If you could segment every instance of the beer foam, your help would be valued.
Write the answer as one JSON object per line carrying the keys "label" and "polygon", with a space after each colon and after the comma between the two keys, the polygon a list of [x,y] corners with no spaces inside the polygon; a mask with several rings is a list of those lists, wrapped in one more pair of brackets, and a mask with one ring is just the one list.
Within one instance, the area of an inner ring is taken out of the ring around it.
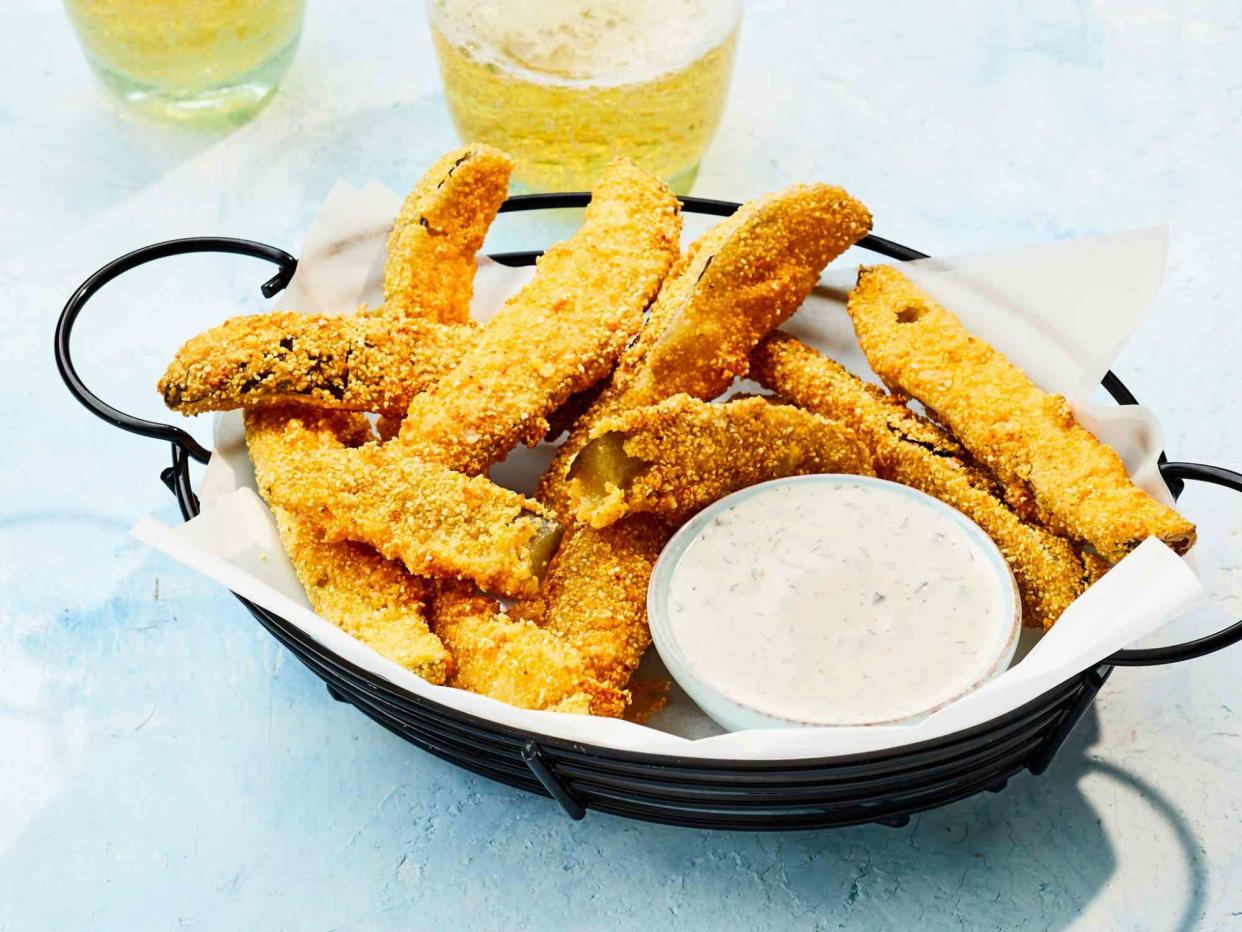
{"label": "beer foam", "polygon": [[685,67],[725,41],[739,21],[739,0],[528,0],[518,5],[509,0],[435,0],[429,5],[433,26],[451,43],[463,49],[471,58],[531,81],[547,84],[609,86],[644,82]]}

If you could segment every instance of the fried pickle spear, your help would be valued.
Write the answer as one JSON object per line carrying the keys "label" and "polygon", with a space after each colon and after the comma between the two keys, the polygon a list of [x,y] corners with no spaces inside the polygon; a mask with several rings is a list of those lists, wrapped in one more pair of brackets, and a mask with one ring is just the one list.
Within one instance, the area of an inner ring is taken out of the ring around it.
{"label": "fried pickle spear", "polygon": [[560,637],[581,652],[591,675],[602,683],[620,689],[626,687],[651,641],[645,611],[648,582],[657,558],[673,531],[668,525],[653,516],[640,513],[599,530],[583,526],[568,531],[549,568],[537,603],[521,603],[520,611]]}
{"label": "fried pickle spear", "polygon": [[388,256],[384,271],[384,315],[390,317],[413,317],[445,323],[468,323],[477,255],[489,228],[506,196],[513,163],[510,157],[501,151],[477,142],[444,155],[424,174],[404,202],[388,238]]}
{"label": "fried pickle spear", "polygon": [[468,325],[476,255],[506,193],[512,162],[503,152],[476,143],[445,155],[421,178],[406,200],[390,234],[384,286],[385,304],[378,311],[351,316],[304,315],[287,312],[236,317],[191,339],[180,349],[157,386],[169,408],[187,414],[301,400],[322,407],[375,412],[399,418],[415,395],[457,364],[475,335]]}
{"label": "fried pickle spear", "polygon": [[534,279],[504,305],[486,325],[455,368],[412,401],[398,439],[410,455],[443,463],[464,472],[478,473],[522,442],[533,445],[548,431],[548,417],[574,393],[585,389],[606,376],[633,334],[677,254],[681,219],[677,199],[665,185],[622,158],[611,162],[594,191],[581,228],[567,240],[550,248],[539,261]]}
{"label": "fried pickle spear", "polygon": [[[444,683],[452,668],[452,660],[438,637],[429,630],[427,604],[432,591],[429,582],[409,574],[400,564],[386,559],[366,546],[347,542],[331,543],[323,539],[322,531],[308,520],[279,507],[272,508],[280,538],[314,611],[383,656],[434,684]],[[302,455],[298,447],[281,443],[285,417],[301,417],[305,431],[300,440],[328,449],[363,442],[370,436],[366,419],[355,415],[287,409],[283,412],[247,413],[246,428],[261,495],[271,503],[273,479],[284,460]]]}
{"label": "fried pickle spear", "polygon": [[192,338],[179,350],[157,386],[168,408],[187,415],[298,400],[319,407],[402,415],[416,393],[429,386],[459,361],[478,334],[476,329],[412,319],[392,320],[370,314],[335,316],[279,313],[235,317]]}
{"label": "fried pickle spear", "polygon": [[495,601],[478,595],[462,584],[441,582],[432,603],[432,627],[456,659],[456,669],[449,681],[449,685],[494,698],[517,707],[616,717],[623,713],[628,697],[623,691],[604,685],[591,676],[581,653],[553,632],[527,621],[509,618]]}
{"label": "fried pickle spear", "polygon": [[967,332],[955,315],[940,306],[896,269],[884,266],[860,270],[858,284],[849,297],[848,308],[861,345],[873,370],[892,388],[918,399],[960,439],[978,461],[992,470],[1002,482],[1028,492],[1041,521],[1059,533],[1093,546],[1107,561],[1117,562],[1151,535],[1183,554],[1195,543],[1195,526],[1133,484],[1117,454],[1077,423],[1065,399],[1042,391],[996,349]]}
{"label": "fried pickle spear", "polygon": [[865,383],[832,360],[787,334],[777,332],[764,339],[751,355],[751,376],[763,385],[804,408],[851,425],[871,451],[877,476],[907,485],[948,503],[975,521],[998,546],[1013,571],[1022,598],[1024,623],[1048,629],[1096,577],[1096,570],[1087,566],[1070,542],[1039,525],[1021,520],[1000,497],[1000,490],[989,475],[969,463],[969,456],[956,440],[873,385]]}
{"label": "fried pickle spear", "polygon": [[398,562],[385,559],[368,546],[347,541],[332,543],[323,539],[322,531],[306,520],[280,508],[272,509],[283,545],[305,589],[314,611],[372,649],[431,683],[444,684],[453,666],[450,656],[439,638],[427,628],[427,606],[433,589],[429,580],[411,574]]}
{"label": "fried pickle spear", "polygon": [[[375,466],[389,446],[371,443],[355,448],[325,448],[301,419],[282,417],[281,410],[264,408],[247,412],[248,423],[258,425],[270,416],[280,428],[252,432],[249,442],[253,458],[266,464],[259,478],[270,503],[310,518],[324,528],[327,541],[351,540],[370,544],[386,558],[399,560],[415,575],[469,579],[488,591],[511,597],[532,597],[560,538],[560,526],[536,503],[480,477],[468,477],[439,465],[406,458],[386,458],[381,469]],[[267,451],[269,445],[297,452],[297,456],[274,457]]]}
{"label": "fried pickle spear", "polygon": [[601,421],[592,431],[592,438],[571,464],[569,475],[578,520],[599,529],[633,513],[653,513],[677,527],[710,503],[733,492],[772,479],[814,473],[847,473],[873,476],[870,454],[848,426],[826,417],[756,396],[714,405],[681,393],[657,405],[636,408]]}
{"label": "fried pickle spear", "polygon": [[872,221],[866,208],[840,188],[822,184],[794,185],[747,203],[695,241],[667,278],[638,338],[625,352],[609,385],[578,423],[546,473],[537,496],[560,514],[570,510],[566,477],[570,463],[599,419],[641,405],[655,404],[680,392],[706,400],[720,394],[736,376],[746,375],[749,351],[760,337],[789,317],[809,294],[826,264],[868,233]]}

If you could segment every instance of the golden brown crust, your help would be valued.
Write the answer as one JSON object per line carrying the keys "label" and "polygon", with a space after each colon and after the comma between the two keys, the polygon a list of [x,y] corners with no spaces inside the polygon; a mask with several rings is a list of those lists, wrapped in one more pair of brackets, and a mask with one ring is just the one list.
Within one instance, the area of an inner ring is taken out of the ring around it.
{"label": "golden brown crust", "polygon": [[[428,581],[410,575],[399,563],[385,559],[364,545],[347,542],[329,543],[310,521],[276,506],[273,511],[282,543],[314,611],[378,653],[434,684],[444,683],[451,669],[451,659],[440,640],[427,626]],[[281,458],[301,455],[277,442],[266,442],[257,436],[267,431],[282,431],[277,418],[248,418],[247,437],[256,441],[251,449],[257,475],[264,477],[258,486],[266,499],[270,496],[272,479]],[[369,432],[364,418],[347,415],[309,415],[312,437],[328,448],[362,441]]]}
{"label": "golden brown crust", "polygon": [[265,404],[297,401],[335,409],[376,412],[400,418],[415,396],[458,363],[476,334],[468,319],[477,253],[506,193],[512,162],[503,152],[476,143],[443,156],[420,180],[406,200],[390,234],[384,286],[385,304],[378,312],[346,316],[308,315],[286,312],[236,317],[193,338],[180,350],[157,385],[168,407],[189,414]]}
{"label": "golden brown crust", "polygon": [[[716,404],[678,394],[657,405],[641,407],[603,419],[592,430],[592,439],[571,465],[569,477],[578,520],[600,529],[631,513],[651,513],[677,527],[707,505],[735,491],[772,479],[814,473],[848,473],[873,476],[870,454],[848,426],[816,414],[756,397]],[[615,446],[614,456],[624,461],[620,466],[603,463],[593,476],[587,467],[592,461],[587,454],[603,442]]]}
{"label": "golden brown crust", "polygon": [[477,254],[481,248],[487,231],[506,195],[513,164],[508,154],[476,142],[445,155],[425,173],[404,201],[388,239],[388,256],[384,271],[384,315],[390,317],[414,317],[445,323],[468,322]]}
{"label": "golden brown crust", "polygon": [[258,490],[265,499],[278,492],[272,486],[283,477],[285,471],[301,456],[327,450],[354,449],[374,440],[369,421],[360,414],[297,404],[262,406],[244,412],[246,442],[255,471]]}
{"label": "golden brown crust", "polygon": [[473,328],[433,323],[414,319],[390,320],[371,315],[335,316],[277,313],[236,317],[191,339],[179,350],[157,386],[168,408],[187,415],[264,404],[299,401],[319,407],[402,415],[416,393],[429,386],[458,362],[478,332]]}
{"label": "golden brown crust", "polygon": [[495,601],[478,595],[466,587],[452,583],[440,583],[432,605],[432,627],[455,657],[457,668],[448,685],[485,695],[518,707],[617,717],[624,711],[628,695],[600,683],[591,676],[580,652],[552,631],[542,629],[531,622],[509,618]]}
{"label": "golden brown crust", "polygon": [[1046,394],[996,349],[967,332],[955,315],[940,306],[896,269],[882,266],[863,270],[847,304],[859,341],[873,370],[889,385],[922,401],[1001,482],[1029,490],[1041,520],[1058,532],[1091,545],[1105,558],[1115,563],[1150,536],[1156,536],[1180,553],[1187,551],[1195,541],[1195,526],[1133,484],[1117,454],[1077,423],[1064,397]]}
{"label": "golden brown crust", "polygon": [[622,401],[627,407],[652,403],[680,392],[705,400],[720,394],[735,377],[746,375],[750,350],[761,337],[788,318],[805,300],[828,263],[870,232],[872,218],[866,208],[841,188],[823,184],[797,184],[743,204],[731,217],[716,225],[690,247],[680,274],[668,280],[651,312],[652,326],[644,329],[619,370],[616,381],[624,392]]}
{"label": "golden brown crust", "polygon": [[[537,503],[479,477],[468,477],[439,465],[410,459],[391,444],[369,443],[354,449],[322,447],[301,419],[287,417],[281,409],[263,408],[247,412],[248,423],[258,426],[274,423],[278,428],[255,431],[250,442],[253,455],[269,463],[258,481],[273,504],[310,517],[324,528],[327,540],[353,540],[371,545],[386,558],[400,560],[412,574],[472,580],[485,590],[510,597],[534,596],[548,558],[542,554],[559,539],[559,527]],[[298,453],[273,463],[265,452],[269,444]]]}
{"label": "golden brown crust", "polygon": [[273,509],[283,545],[303,585],[314,611],[375,651],[433,684],[444,684],[453,665],[448,652],[427,626],[427,606],[431,593],[430,581],[410,574],[399,562],[385,559],[368,546],[348,541],[332,543],[323,539],[322,532],[309,521],[280,508]]}
{"label": "golden brown crust", "polygon": [[677,253],[680,224],[678,201],[665,185],[624,159],[612,162],[594,191],[583,225],[571,238],[550,248],[539,261],[535,278],[490,320],[457,366],[411,403],[399,437],[412,455],[442,463],[465,472],[477,474],[521,443],[535,444],[547,433],[548,417],[570,397],[606,376],[635,330]]}
{"label": "golden brown crust", "polygon": [[600,530],[582,526],[568,532],[547,572],[541,594],[541,624],[583,653],[590,674],[601,682],[618,689],[625,688],[651,640],[646,621],[646,594],[651,573],[660,552],[673,531],[650,515],[637,515]]}
{"label": "golden brown crust", "polygon": [[967,455],[953,437],[885,394],[882,390],[855,377],[838,364],[790,336],[777,332],[762,341],[752,355],[752,376],[764,386],[806,408],[852,425],[872,452],[877,476],[914,487],[955,507],[976,522],[995,541],[1014,573],[1023,601],[1025,623],[1049,628],[1094,578],[1070,542],[1038,525],[1026,522],[1007,507],[990,475],[967,461]]}
{"label": "golden brown crust", "polygon": [[570,462],[586,441],[592,426],[604,417],[641,405],[654,404],[680,392],[705,400],[720,394],[736,376],[746,374],[748,353],[758,339],[793,313],[814,287],[825,265],[868,232],[872,221],[866,208],[839,188],[822,184],[794,185],[745,204],[698,239],[669,274],[636,341],[626,350],[608,387],[578,423],[546,473],[537,496],[561,515],[570,509],[565,478]]}

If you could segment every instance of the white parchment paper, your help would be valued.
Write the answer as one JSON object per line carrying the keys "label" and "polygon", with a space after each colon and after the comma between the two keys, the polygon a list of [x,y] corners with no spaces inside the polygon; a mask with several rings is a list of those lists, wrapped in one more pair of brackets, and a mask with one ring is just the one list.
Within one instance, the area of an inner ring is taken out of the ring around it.
{"label": "white parchment paper", "polygon": [[[202,515],[176,528],[145,518],[133,530],[140,539],[286,619],[346,659],[422,696],[506,724],[567,739],[631,750],[691,756],[778,759],[870,751],[930,739],[983,722],[1024,703],[1117,650],[1144,637],[1202,600],[1204,591],[1189,564],[1155,539],[1145,542],[1070,607],[1056,625],[1011,668],[981,688],[918,723],[893,726],[754,730],[724,734],[676,688],[667,707],[646,726],[613,720],[520,709],[453,688],[431,685],[364,646],[313,613],[281,547],[269,512],[257,494],[237,412],[216,418],[214,453],[201,486]],[[1168,234],[1161,228],[1108,237],[1067,241],[991,253],[902,264],[903,271],[962,318],[967,327],[1001,349],[1046,390],[1064,393],[1085,425],[1119,451],[1135,481],[1163,501],[1170,501],[1155,465],[1162,438],[1154,417],[1142,407],[1092,407],[1089,394],[1154,298],[1163,273]],[[348,314],[361,304],[379,304],[387,233],[401,198],[374,182],[359,191],[338,182],[308,229],[297,274],[277,303],[283,309]],[[834,268],[785,328],[873,382],[842,304],[855,276],[854,268]],[[533,275],[533,269],[510,269],[481,258],[473,308],[482,321]],[[491,471],[496,482],[529,492],[552,451],[543,445],[535,450],[520,449]],[[663,672],[653,649],[639,675]]]}

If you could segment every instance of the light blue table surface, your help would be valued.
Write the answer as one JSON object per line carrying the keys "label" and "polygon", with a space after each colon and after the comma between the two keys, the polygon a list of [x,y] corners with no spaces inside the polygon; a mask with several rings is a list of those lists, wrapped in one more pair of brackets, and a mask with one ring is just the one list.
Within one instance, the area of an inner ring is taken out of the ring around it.
{"label": "light blue table surface", "polygon": [[[126,530],[142,514],[176,521],[172,500],[157,478],[168,448],[108,429],[70,401],[51,364],[52,323],[72,288],[96,267],[129,248],[171,236],[210,233],[251,237],[297,249],[300,231],[334,179],[379,179],[400,190],[453,141],[420,5],[312,0],[303,45],[279,96],[254,122],[228,133],[164,126],[119,110],[97,89],[56,3],[3,2],[0,110],[0,407],[5,439],[0,497],[0,929],[797,928],[1237,928],[1242,924],[1238,651],[1167,668],[1119,670],[1047,775],[916,817],[907,827],[758,835],[677,830],[593,814],[573,824],[551,803],[475,777],[417,751],[337,702],[221,589],[133,541]],[[1238,259],[1242,244],[1242,14],[1237,3],[1142,0],[1040,3],[975,1],[931,11],[931,4],[755,3],[748,8],[730,100],[694,192],[741,199],[794,180],[825,179],[845,185],[873,208],[877,232],[941,255],[1172,222],[1173,245],[1163,291],[1115,368],[1161,418],[1172,458],[1242,466]],[[125,410],[166,418],[151,386],[181,340],[227,315],[260,307],[258,262],[188,257],[138,272],[100,297],[81,324],[79,358],[90,383]],[[1192,488],[1183,504],[1202,525],[1198,560],[1218,604],[1172,626],[1165,639],[1203,632],[1242,612],[1242,501],[1223,490]],[[504,218],[492,240],[499,247],[541,240],[529,219]]]}

